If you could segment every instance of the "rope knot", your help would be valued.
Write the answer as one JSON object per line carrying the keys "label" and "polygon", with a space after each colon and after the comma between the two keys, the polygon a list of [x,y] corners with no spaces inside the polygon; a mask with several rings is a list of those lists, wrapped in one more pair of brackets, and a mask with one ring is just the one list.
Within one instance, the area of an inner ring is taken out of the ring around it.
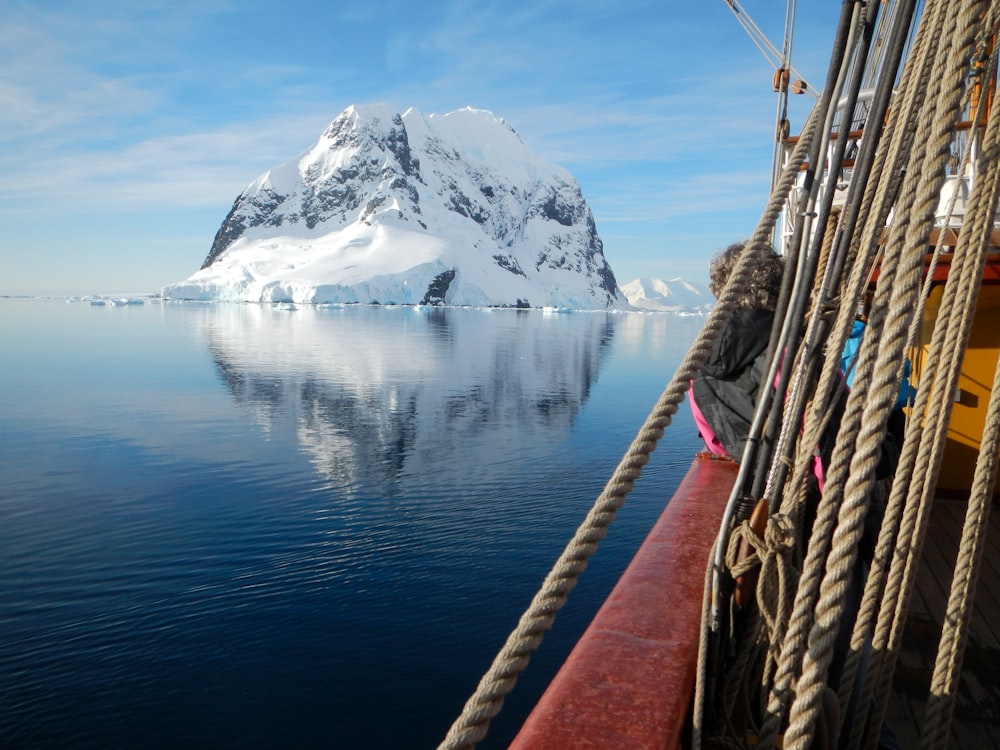
{"label": "rope knot", "polygon": [[791,550],[795,543],[796,537],[794,524],[789,516],[780,512],[772,515],[769,519],[765,534],[765,539],[767,550],[773,553],[784,556],[785,553]]}
{"label": "rope knot", "polygon": [[758,605],[772,642],[782,623],[787,621],[792,603],[792,598],[798,578],[798,573],[792,564],[792,554],[796,541],[795,524],[789,515],[778,512],[769,517],[765,533],[766,553],[762,559],[757,592]]}
{"label": "rope knot", "polygon": [[[734,529],[730,537],[725,559],[726,564],[733,578],[737,578],[758,567],[761,563],[761,554],[766,551],[766,540],[751,527],[749,519],[744,521]],[[752,550],[741,559],[745,548],[743,541]]]}

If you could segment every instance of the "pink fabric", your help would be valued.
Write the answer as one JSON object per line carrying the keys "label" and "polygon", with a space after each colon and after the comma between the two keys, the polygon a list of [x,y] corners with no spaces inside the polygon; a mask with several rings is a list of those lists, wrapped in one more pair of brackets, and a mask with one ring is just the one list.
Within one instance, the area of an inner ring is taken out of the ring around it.
{"label": "pink fabric", "polygon": [[[693,388],[690,388],[688,394],[692,413],[695,423],[708,451],[714,455],[731,457],[722,443],[717,437],[698,406],[694,397]],[[819,491],[823,492],[825,481],[825,475],[821,457],[818,452],[814,455],[813,464],[813,472],[817,480]],[[775,377],[775,388],[779,379]]]}
{"label": "pink fabric", "polygon": [[721,442],[717,437],[697,405],[694,397],[693,388],[690,388],[688,393],[692,414],[700,435],[705,443],[708,451],[715,455],[728,456],[730,455]]}

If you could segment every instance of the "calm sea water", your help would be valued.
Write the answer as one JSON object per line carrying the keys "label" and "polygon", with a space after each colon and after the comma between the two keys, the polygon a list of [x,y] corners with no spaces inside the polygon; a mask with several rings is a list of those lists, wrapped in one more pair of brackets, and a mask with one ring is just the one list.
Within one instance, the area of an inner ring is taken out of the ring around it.
{"label": "calm sea water", "polygon": [[[283,309],[267,306],[172,304],[108,307],[56,300],[0,300],[0,746],[98,748],[433,748],[442,737],[607,479],[676,368],[703,320],[673,316],[360,307]],[[684,405],[621,514],[480,748],[505,747],[666,503],[700,444]]]}

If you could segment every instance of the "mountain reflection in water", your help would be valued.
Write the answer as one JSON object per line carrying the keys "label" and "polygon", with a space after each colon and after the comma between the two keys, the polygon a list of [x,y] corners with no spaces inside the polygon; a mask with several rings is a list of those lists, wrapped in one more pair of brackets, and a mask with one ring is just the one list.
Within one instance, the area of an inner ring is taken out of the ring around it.
{"label": "mountain reflection in water", "polygon": [[[0,666],[0,747],[146,748],[431,747],[438,743],[601,489],[678,364],[702,321],[666,315],[349,306],[344,308],[177,304],[94,307],[57,300],[0,300],[0,349],[11,366],[0,369]],[[700,445],[688,411],[683,407],[544,642],[479,748],[504,748],[661,511]]]}
{"label": "mountain reflection in water", "polygon": [[241,306],[205,326],[214,363],[238,404],[251,412],[256,423],[267,432],[293,433],[319,472],[337,487],[378,486],[390,494],[416,462],[421,472],[480,466],[482,453],[515,448],[518,452],[564,437],[591,391],[603,356],[614,335],[615,315],[604,313],[544,314],[537,311],[388,308],[367,307],[282,310],[258,306]]}

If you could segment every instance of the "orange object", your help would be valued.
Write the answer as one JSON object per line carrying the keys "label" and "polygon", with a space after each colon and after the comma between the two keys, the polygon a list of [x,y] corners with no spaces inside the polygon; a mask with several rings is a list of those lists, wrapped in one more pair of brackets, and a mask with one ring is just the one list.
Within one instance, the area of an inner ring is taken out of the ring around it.
{"label": "orange object", "polygon": [[774,73],[773,84],[774,91],[778,92],[782,92],[786,91],[789,83],[789,71],[784,68],[780,68]]}
{"label": "orange object", "polygon": [[[737,576],[735,580],[734,601],[738,607],[743,607],[754,600],[756,592],[756,587],[760,568],[757,566],[743,575]],[[748,522],[749,526],[759,537],[763,537],[766,530],[769,514],[769,505],[766,499],[761,499],[757,503]],[[743,538],[740,543],[737,555],[738,562],[742,562],[754,552],[752,546]]]}

